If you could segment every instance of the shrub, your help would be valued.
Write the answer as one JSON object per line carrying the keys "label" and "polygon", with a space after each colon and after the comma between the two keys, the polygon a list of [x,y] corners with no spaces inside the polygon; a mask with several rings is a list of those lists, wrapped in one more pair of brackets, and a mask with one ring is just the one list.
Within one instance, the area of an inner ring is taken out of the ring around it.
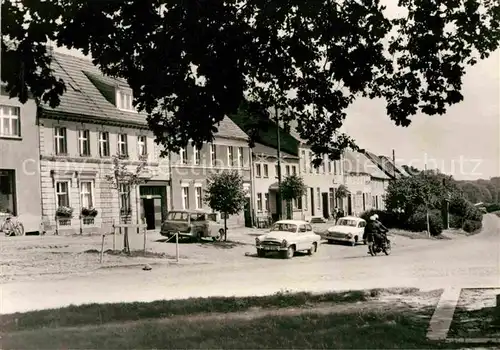
{"label": "shrub", "polygon": [[482,227],[482,222],[480,221],[469,220],[465,220],[464,224],[463,225],[463,230],[469,233],[473,233],[481,229]]}
{"label": "shrub", "polygon": [[370,216],[375,215],[373,214],[378,214],[379,218],[379,221],[381,221],[383,225],[389,228],[401,228],[401,223],[397,214],[397,213],[375,209],[369,209],[361,214],[360,217],[367,221],[369,221]]}
{"label": "shrub", "polygon": [[492,203],[494,204],[490,204],[486,205],[486,210],[488,213],[497,212],[495,211],[500,211],[500,204],[496,203]]}
{"label": "shrub", "polygon": [[[412,215],[410,217],[408,221],[408,228],[414,232],[418,232],[427,231],[427,219],[425,210],[419,209]],[[434,236],[441,234],[443,230],[443,222],[442,217],[440,211],[433,210],[429,212],[429,218],[430,234]]]}
{"label": "shrub", "polygon": [[450,214],[449,217],[449,224],[450,228],[459,229],[461,229],[463,225],[463,218],[457,215]]}

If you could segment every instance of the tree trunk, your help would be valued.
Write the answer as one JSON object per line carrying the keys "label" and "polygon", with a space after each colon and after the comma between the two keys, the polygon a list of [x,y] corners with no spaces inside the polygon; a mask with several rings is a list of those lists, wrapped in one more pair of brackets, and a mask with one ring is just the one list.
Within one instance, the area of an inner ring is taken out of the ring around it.
{"label": "tree trunk", "polygon": [[227,213],[224,213],[224,241],[227,241]]}

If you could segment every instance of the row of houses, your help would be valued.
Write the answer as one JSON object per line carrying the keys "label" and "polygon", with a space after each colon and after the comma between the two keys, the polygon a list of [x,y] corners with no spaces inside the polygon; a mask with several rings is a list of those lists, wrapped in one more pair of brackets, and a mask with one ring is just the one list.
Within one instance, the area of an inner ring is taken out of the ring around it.
{"label": "row of houses", "polygon": [[[132,105],[132,92],[124,81],[103,76],[89,60],[58,53],[53,56],[52,68],[57,76],[65,81],[67,89],[56,109],[30,100],[24,104],[8,98],[3,89],[0,99],[0,213],[11,213],[19,217],[28,231],[40,231],[40,225],[55,227],[60,231],[93,231],[111,224],[125,214],[137,222],[145,220],[149,229],[157,229],[170,209],[208,209],[202,198],[209,174],[222,170],[236,170],[242,175],[247,193],[247,202],[243,213],[230,217],[228,221],[230,226],[253,226],[260,220],[278,217],[277,192],[277,159],[275,147],[264,139],[249,149],[247,136],[234,120],[226,118],[221,122],[215,140],[199,149],[188,146],[177,154],[160,157],[161,150],[147,126],[146,115],[137,112]],[[297,142],[281,154],[282,176],[296,174],[302,177],[307,187],[305,195],[292,203],[293,218],[329,217],[335,207],[355,215],[367,209],[384,207],[384,194],[391,177],[403,176],[402,169],[390,171],[381,158],[367,152],[347,152],[338,160],[326,159],[318,169],[311,165],[311,153],[307,145],[293,131],[286,137]],[[143,183],[131,190],[123,187],[115,188],[106,176],[113,172],[113,155],[119,155],[122,162],[132,169],[146,159]],[[60,207],[72,207],[75,215],[61,219],[55,214]],[[347,198],[337,198],[336,192],[341,184],[350,189]],[[90,217],[82,216],[82,211],[95,207],[97,215]]]}

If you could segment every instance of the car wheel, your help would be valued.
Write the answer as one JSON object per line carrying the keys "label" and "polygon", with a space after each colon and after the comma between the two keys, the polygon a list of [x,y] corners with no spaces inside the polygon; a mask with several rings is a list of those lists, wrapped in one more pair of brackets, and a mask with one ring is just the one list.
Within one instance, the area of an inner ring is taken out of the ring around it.
{"label": "car wheel", "polygon": [[217,235],[213,237],[213,241],[222,241],[222,238],[224,234],[224,231],[221,229],[220,229],[217,234]]}
{"label": "car wheel", "polygon": [[308,249],[308,254],[311,255],[312,255],[317,252],[317,244],[318,243],[314,242],[309,250]]}
{"label": "car wheel", "polygon": [[295,254],[295,250],[293,246],[290,246],[286,251],[282,252],[282,254],[283,258],[287,259],[291,259],[294,255]]}
{"label": "car wheel", "polygon": [[260,257],[265,257],[266,254],[264,250],[262,249],[257,249],[257,256]]}

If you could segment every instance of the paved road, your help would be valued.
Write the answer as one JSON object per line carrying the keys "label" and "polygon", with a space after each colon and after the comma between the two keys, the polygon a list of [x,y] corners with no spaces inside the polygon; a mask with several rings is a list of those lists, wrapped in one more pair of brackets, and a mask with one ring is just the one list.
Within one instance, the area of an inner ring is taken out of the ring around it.
{"label": "paved road", "polygon": [[147,301],[193,297],[262,295],[274,293],[283,290],[320,292],[324,291],[392,287],[415,287],[426,289],[449,287],[500,287],[500,220],[491,214],[484,218],[484,229],[482,233],[468,238],[446,241],[422,241],[411,246],[395,247],[391,255],[374,257],[367,255],[365,246],[352,247],[329,245],[322,245],[316,256],[298,256],[290,260],[247,257],[232,261],[224,266],[220,264],[183,267],[162,267],[146,272],[137,268],[115,270],[90,276],[70,277],[64,280],[9,283],[1,287],[0,314],[94,302]]}

